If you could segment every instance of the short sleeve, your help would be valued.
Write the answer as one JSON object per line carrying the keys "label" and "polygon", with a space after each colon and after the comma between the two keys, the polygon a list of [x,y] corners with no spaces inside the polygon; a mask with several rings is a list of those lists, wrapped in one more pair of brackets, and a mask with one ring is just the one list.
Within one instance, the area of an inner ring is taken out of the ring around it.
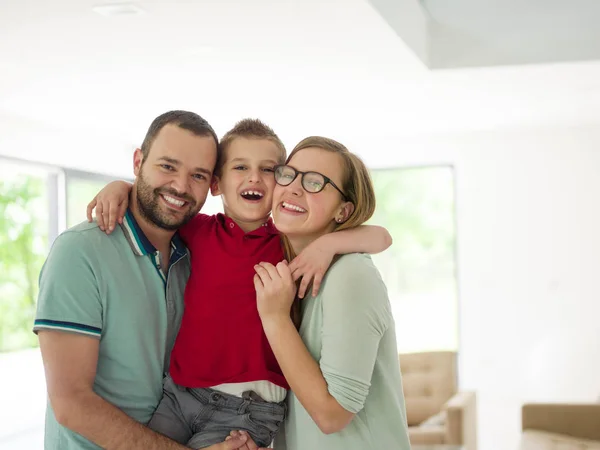
{"label": "short sleeve", "polygon": [[85,233],[74,231],[67,231],[58,237],[55,241],[40,274],[39,283],[39,292],[36,315],[33,331],[48,330],[64,331],[82,334],[97,338],[101,338],[103,322],[102,318],[103,314],[102,303],[99,292],[99,285],[94,268],[95,255],[91,244],[86,238]]}
{"label": "short sleeve", "polygon": [[199,231],[208,224],[213,216],[208,215],[199,213],[195,216],[187,223],[180,227],[178,231],[180,236],[188,248],[191,248],[195,237]]}
{"label": "short sleeve", "polygon": [[322,343],[320,366],[328,385],[329,393],[349,412],[358,413],[363,407],[369,391],[373,371],[379,348],[380,340],[392,322],[391,310],[386,288],[369,255],[350,254],[341,257],[330,269],[322,289],[323,314]]}

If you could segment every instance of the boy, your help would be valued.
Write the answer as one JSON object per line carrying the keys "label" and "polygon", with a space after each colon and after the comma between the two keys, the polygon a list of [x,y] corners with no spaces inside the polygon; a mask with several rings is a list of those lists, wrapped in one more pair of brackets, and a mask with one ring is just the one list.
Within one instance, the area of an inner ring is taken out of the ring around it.
{"label": "boy", "polygon": [[[181,325],[171,356],[170,374],[165,378],[163,398],[149,424],[150,428],[192,448],[202,448],[221,441],[233,430],[246,430],[257,444],[264,447],[269,445],[285,416],[285,397],[289,387],[267,341],[256,307],[256,294],[253,282],[254,265],[264,261],[276,264],[284,259],[279,235],[270,218],[274,185],[273,166],[284,163],[286,157],[284,145],[271,128],[257,120],[244,119],[222,137],[211,187],[212,195],[221,195],[225,213],[211,216],[200,214],[178,230],[191,253],[191,273],[184,296],[185,310]],[[325,236],[304,251],[313,258],[319,248],[322,260],[311,264],[326,268],[335,254],[351,252],[379,252],[388,247],[387,231],[378,227],[362,227]],[[130,186],[119,182],[106,187],[99,204],[126,204]],[[185,207],[185,198],[171,195],[168,199],[169,206],[176,210]],[[304,276],[305,287],[314,271],[303,266],[294,273],[296,278]]]}

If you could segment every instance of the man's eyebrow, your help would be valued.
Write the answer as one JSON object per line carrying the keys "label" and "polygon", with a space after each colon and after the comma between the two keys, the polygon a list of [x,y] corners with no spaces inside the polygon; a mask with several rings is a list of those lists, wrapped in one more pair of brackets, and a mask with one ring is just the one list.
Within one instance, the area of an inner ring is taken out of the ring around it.
{"label": "man's eyebrow", "polygon": [[171,158],[166,156],[163,156],[158,159],[161,160],[162,160],[171,164],[177,166],[181,165],[181,162],[179,160]]}
{"label": "man's eyebrow", "polygon": [[[159,161],[164,161],[169,163],[175,166],[179,166],[182,164],[179,160],[165,156],[159,158]],[[212,176],[212,171],[208,169],[201,167],[196,167],[193,172],[199,172],[205,174],[210,177]]]}

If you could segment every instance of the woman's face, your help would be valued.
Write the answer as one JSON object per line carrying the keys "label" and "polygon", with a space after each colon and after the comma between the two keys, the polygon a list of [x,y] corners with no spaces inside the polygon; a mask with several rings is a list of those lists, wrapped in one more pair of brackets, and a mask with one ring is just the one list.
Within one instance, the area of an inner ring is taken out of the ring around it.
{"label": "woman's face", "polygon": [[[327,183],[321,192],[315,193],[309,193],[302,186],[301,181],[302,175],[298,174],[292,183],[287,186],[276,185],[274,190],[272,214],[277,228],[280,232],[291,238],[302,238],[306,244],[321,236],[334,230],[336,223],[336,219],[342,220],[346,218],[344,205],[347,205],[342,196],[331,184]],[[339,154],[321,149],[310,147],[298,151],[287,164],[300,172],[317,172],[329,178],[341,189],[343,185],[343,159]]]}

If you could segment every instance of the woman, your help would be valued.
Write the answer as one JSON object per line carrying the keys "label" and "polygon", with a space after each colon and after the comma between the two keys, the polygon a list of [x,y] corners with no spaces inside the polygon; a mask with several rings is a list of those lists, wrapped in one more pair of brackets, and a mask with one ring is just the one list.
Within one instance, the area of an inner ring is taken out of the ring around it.
{"label": "woman", "polygon": [[[290,317],[290,311],[295,298],[296,286],[287,263],[257,265],[254,280],[260,317],[269,342],[293,392],[288,395],[289,416],[276,440],[275,450],[336,449],[410,449],[393,319],[385,285],[368,255],[350,254],[338,258],[328,271],[317,296],[300,300],[301,325],[298,331]],[[286,165],[276,167],[273,217],[279,231],[286,235],[288,260],[320,236],[360,225],[370,218],[375,208],[375,196],[370,176],[363,162],[338,142],[323,137],[309,137],[298,144],[287,159]]]}

